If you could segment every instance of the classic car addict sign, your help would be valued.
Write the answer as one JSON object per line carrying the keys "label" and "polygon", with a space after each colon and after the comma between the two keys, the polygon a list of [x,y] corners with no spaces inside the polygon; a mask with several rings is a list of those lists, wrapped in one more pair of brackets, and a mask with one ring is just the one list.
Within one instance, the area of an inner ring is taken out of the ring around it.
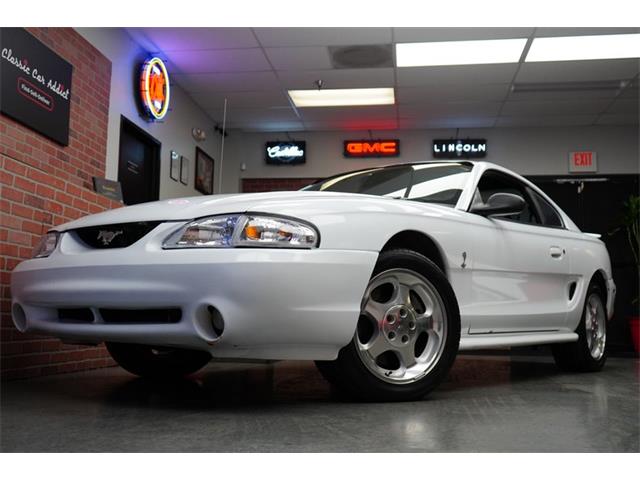
{"label": "classic car addict sign", "polygon": [[270,142],[266,142],[265,149],[265,159],[267,164],[280,165],[302,164],[306,162],[306,141],[292,141],[286,142],[272,141]]}
{"label": "classic car addict sign", "polygon": [[346,157],[354,157],[358,158],[369,157],[397,157],[400,153],[400,144],[398,139],[393,139],[391,140],[348,140],[344,142],[344,146],[343,155]]}
{"label": "classic car addict sign", "polygon": [[486,139],[435,139],[433,142],[432,154],[434,158],[448,159],[465,158],[482,158],[486,157],[487,149],[487,143]]}
{"label": "classic car addict sign", "polygon": [[0,33],[0,111],[6,115],[49,138],[65,146],[69,144],[69,124],[72,74],[73,66],[59,56],[22,28],[1,28]]}

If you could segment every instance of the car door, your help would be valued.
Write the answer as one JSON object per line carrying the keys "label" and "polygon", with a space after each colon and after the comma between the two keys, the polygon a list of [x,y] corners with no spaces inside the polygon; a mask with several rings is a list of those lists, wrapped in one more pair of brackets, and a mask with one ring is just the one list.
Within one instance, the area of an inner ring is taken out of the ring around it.
{"label": "car door", "polygon": [[557,330],[564,327],[567,311],[567,287],[570,282],[569,250],[560,234],[563,225],[555,226],[551,215],[546,216],[540,207],[540,196],[526,184],[517,178],[502,171],[487,170],[479,180],[471,208],[477,202],[486,202],[490,196],[496,193],[508,193],[520,195],[526,202],[522,212],[516,215],[504,216],[479,217],[473,232],[472,252],[471,301],[465,310],[470,326],[469,333],[475,334]]}

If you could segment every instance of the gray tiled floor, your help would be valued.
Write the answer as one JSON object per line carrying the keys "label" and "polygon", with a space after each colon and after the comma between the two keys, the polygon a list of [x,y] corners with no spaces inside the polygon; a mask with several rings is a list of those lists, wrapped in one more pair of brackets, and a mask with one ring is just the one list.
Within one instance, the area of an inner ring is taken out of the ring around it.
{"label": "gray tiled floor", "polygon": [[596,374],[568,374],[559,372],[549,357],[461,356],[456,362],[446,383],[421,402],[386,404],[366,404],[350,402],[333,393],[310,362],[283,362],[270,365],[212,364],[191,378],[178,383],[155,384],[136,378],[117,368],[3,383],[1,395],[1,447],[4,452],[19,451],[612,451],[639,452],[639,362],[635,359],[610,359],[604,371]]}

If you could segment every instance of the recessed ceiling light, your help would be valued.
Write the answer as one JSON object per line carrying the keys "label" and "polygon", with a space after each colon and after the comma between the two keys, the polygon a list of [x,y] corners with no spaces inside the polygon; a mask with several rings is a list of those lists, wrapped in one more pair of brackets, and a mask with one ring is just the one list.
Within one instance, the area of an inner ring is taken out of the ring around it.
{"label": "recessed ceiling light", "polygon": [[289,90],[288,93],[296,107],[312,107],[345,106],[380,105],[389,105],[395,103],[394,88],[358,88],[356,89],[329,89],[297,90]]}
{"label": "recessed ceiling light", "polygon": [[401,43],[396,45],[396,62],[398,67],[437,66],[508,63],[515,63],[519,61],[527,41],[524,37],[515,39],[500,39],[486,40],[408,43]]}
{"label": "recessed ceiling light", "polygon": [[525,61],[530,62],[555,61],[591,60],[606,59],[635,58],[640,57],[640,34],[619,34],[615,35],[594,35],[588,36],[554,37],[535,38],[530,48]]}

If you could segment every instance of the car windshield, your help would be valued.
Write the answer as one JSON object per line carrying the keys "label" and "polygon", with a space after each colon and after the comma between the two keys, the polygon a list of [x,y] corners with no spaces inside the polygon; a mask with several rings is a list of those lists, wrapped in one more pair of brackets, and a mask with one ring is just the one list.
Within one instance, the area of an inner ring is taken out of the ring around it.
{"label": "car windshield", "polygon": [[473,166],[469,163],[435,163],[431,163],[375,168],[337,175],[308,186],[302,190],[308,190],[366,194],[398,198],[405,198],[410,200],[455,206],[468,179]]}

